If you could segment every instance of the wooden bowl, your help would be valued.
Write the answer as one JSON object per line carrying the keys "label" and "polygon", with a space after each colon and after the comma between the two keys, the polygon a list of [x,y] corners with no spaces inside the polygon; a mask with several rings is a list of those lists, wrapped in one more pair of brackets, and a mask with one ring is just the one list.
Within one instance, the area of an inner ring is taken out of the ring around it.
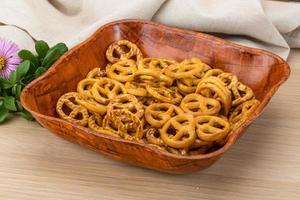
{"label": "wooden bowl", "polygon": [[[39,123],[57,135],[65,139],[96,151],[114,159],[123,161],[147,168],[173,173],[185,173],[203,169],[211,165],[223,155],[236,141],[246,129],[249,124],[260,115],[272,96],[278,88],[289,76],[290,70],[288,65],[282,58],[267,51],[241,46],[210,35],[170,27],[146,20],[121,20],[102,26],[93,35],[80,44],[73,48],[60,58],[45,74],[28,85],[21,94],[22,105],[31,112]],[[192,57],[198,57],[211,66],[236,74],[240,80],[252,88],[257,98],[261,101],[260,105],[244,124],[234,132],[227,143],[221,148],[205,155],[185,156],[176,155],[161,151],[153,147],[140,143],[106,135],[100,135],[91,130],[58,118],[55,108],[58,98],[65,93],[76,90],[77,83],[84,78],[90,70],[96,67],[104,68],[106,64],[105,51],[110,44],[121,39],[128,39],[138,45],[145,57],[157,57],[181,60]]]}

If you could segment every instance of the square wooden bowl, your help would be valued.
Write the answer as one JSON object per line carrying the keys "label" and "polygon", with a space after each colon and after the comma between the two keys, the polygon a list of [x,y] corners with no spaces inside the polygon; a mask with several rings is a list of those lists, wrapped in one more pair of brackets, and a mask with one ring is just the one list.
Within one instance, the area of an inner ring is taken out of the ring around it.
{"label": "square wooden bowl", "polygon": [[[93,35],[80,44],[73,48],[64,55],[42,76],[28,85],[23,91],[21,97],[22,105],[31,112],[38,122],[55,134],[65,139],[96,151],[114,159],[120,160],[144,167],[171,173],[185,173],[203,169],[211,165],[222,156],[224,152],[230,148],[246,129],[249,124],[260,115],[272,96],[278,88],[289,76],[290,70],[288,65],[282,58],[267,51],[241,46],[210,35],[170,27],[144,20],[121,20],[102,26]],[[76,90],[77,83],[84,78],[90,70],[96,67],[105,67],[107,62],[105,56],[105,51],[110,44],[121,39],[126,39],[138,45],[145,57],[158,57],[179,60],[192,57],[198,57],[211,66],[236,74],[240,80],[252,88],[257,98],[261,101],[260,105],[244,124],[234,132],[227,143],[221,148],[213,152],[204,155],[186,156],[174,155],[140,143],[106,135],[101,135],[88,129],[58,118],[55,108],[58,98],[65,93]]]}

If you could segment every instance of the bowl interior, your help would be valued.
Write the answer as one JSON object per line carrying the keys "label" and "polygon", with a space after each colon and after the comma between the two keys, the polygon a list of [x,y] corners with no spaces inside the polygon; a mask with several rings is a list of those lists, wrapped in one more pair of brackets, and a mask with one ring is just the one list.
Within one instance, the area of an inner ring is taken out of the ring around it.
{"label": "bowl interior", "polygon": [[126,21],[112,23],[100,28],[97,32],[84,42],[71,50],[58,61],[54,65],[47,73],[29,87],[27,89],[30,94],[26,96],[25,104],[30,106],[30,110],[48,116],[57,116],[55,110],[55,106],[58,99],[64,93],[76,90],[77,83],[84,78],[89,71],[96,67],[105,68],[106,64],[105,52],[108,46],[113,42],[122,39],[126,39],[136,44],[141,50],[145,57],[150,57],[171,58],[179,61],[187,58],[198,57],[214,68],[219,68],[237,75],[240,80],[252,88],[257,98],[261,101],[267,101],[273,95],[269,93],[287,78],[289,71],[286,63],[279,57],[267,52],[261,50],[244,47],[204,34],[186,31],[168,27],[147,21],[128,20]]}

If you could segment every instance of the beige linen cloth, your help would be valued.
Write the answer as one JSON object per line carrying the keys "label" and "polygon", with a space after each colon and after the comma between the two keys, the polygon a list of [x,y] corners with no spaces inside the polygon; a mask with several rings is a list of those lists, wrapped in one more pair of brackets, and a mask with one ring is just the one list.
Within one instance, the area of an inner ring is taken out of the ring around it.
{"label": "beige linen cloth", "polygon": [[231,41],[253,47],[263,48],[273,52],[281,56],[286,59],[291,48],[300,48],[300,3],[295,1],[274,1],[252,0],[47,0],[0,0],[0,37],[4,37],[12,40],[19,44],[20,48],[26,48],[33,49],[33,38],[37,40],[42,39],[52,44],[59,42],[65,42],[70,48],[86,38],[102,25],[111,21],[126,18],[130,18],[151,19],[158,22],[172,26],[198,31],[216,34]]}

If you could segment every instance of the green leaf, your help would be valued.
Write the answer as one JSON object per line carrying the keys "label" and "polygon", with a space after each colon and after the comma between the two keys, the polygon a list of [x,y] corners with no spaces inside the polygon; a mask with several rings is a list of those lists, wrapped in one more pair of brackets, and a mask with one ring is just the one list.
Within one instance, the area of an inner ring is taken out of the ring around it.
{"label": "green leaf", "polygon": [[18,99],[19,99],[21,91],[22,91],[22,85],[18,84],[17,84],[13,86],[12,89],[12,94]]}
{"label": "green leaf", "polygon": [[4,89],[8,89],[12,87],[13,85],[9,80],[3,79],[1,76],[0,79],[0,87]]}
{"label": "green leaf", "polygon": [[30,63],[27,59],[26,61],[24,61],[21,63],[19,65],[16,71],[16,81],[18,81],[23,77],[26,75],[30,68]]}
{"label": "green leaf", "polygon": [[36,78],[43,74],[43,73],[47,71],[47,68],[43,67],[40,67],[35,71],[34,76]]}
{"label": "green leaf", "polygon": [[46,68],[49,68],[61,55],[61,53],[59,49],[51,49],[53,50],[49,50],[42,63],[42,66]]}
{"label": "green leaf", "polygon": [[5,108],[11,111],[17,111],[17,109],[15,103],[15,97],[11,96],[5,96],[3,99],[4,103],[3,104]]}
{"label": "green leaf", "polygon": [[68,46],[67,48],[66,44],[62,43],[59,43],[57,44],[50,49],[50,50],[57,49],[59,50],[61,55],[65,54],[64,53],[68,51]]}
{"label": "green leaf", "polygon": [[4,122],[6,119],[8,115],[9,111],[8,109],[3,106],[5,105],[1,105],[0,108],[0,124]]}
{"label": "green leaf", "polygon": [[22,50],[18,53],[19,57],[23,59],[24,60],[22,61],[29,60],[33,65],[38,66],[39,64],[38,58],[31,52],[28,50],[24,49]]}
{"label": "green leaf", "polygon": [[24,118],[30,121],[33,121],[34,119],[30,112],[28,112],[28,111],[24,109],[25,110],[23,110],[20,112],[17,113],[19,114]]}
{"label": "green leaf", "polygon": [[43,59],[46,55],[49,49],[50,49],[48,45],[45,41],[41,40],[40,40],[36,42],[35,45],[35,49],[38,54],[39,58],[39,59]]}
{"label": "green leaf", "polygon": [[17,74],[15,70],[13,73],[12,71],[9,77],[9,80],[12,85],[13,85],[18,81],[17,78]]}

